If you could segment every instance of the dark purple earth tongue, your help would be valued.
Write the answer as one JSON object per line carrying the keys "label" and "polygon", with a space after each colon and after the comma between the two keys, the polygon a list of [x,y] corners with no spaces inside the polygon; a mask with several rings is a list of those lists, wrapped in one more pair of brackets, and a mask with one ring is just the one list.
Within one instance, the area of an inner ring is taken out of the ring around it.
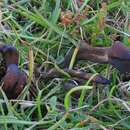
{"label": "dark purple earth tongue", "polygon": [[10,64],[7,69],[5,76],[3,78],[3,84],[2,88],[6,94],[9,99],[12,99],[17,98],[22,91],[26,83],[27,79],[26,75],[19,70],[17,65],[13,64]]}
{"label": "dark purple earth tongue", "polygon": [[19,54],[16,48],[10,45],[8,45],[0,44],[0,52],[2,56],[2,62],[1,60],[0,71],[1,72],[0,75],[1,77],[0,78],[3,83],[2,89],[3,89],[6,94],[6,95],[9,99],[13,99],[17,98],[22,91],[26,83],[27,79],[27,78],[26,74],[20,71],[18,67],[19,55]]}
{"label": "dark purple earth tongue", "polygon": [[118,41],[114,44],[113,45],[110,50],[109,55],[109,63],[112,65],[122,73],[128,72],[129,74],[130,70],[130,50],[129,48],[124,46],[121,42]]}
{"label": "dark purple earth tongue", "polygon": [[9,64],[14,64],[18,65],[19,55],[19,54],[16,48],[10,45],[2,45],[1,43],[0,48],[0,52],[2,55],[5,61],[7,67]]}

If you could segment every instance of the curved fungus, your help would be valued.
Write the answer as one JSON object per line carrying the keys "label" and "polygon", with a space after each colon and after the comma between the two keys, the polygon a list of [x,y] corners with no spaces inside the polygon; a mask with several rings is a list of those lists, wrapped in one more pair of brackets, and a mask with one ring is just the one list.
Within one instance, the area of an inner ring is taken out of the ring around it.
{"label": "curved fungus", "polygon": [[[94,47],[90,46],[86,43],[83,41],[81,41],[78,47],[79,49],[76,57],[76,61],[82,60],[86,60],[98,63],[105,64],[110,64],[117,69],[122,73],[130,72],[130,67],[129,69],[130,63],[130,50],[129,48],[124,46],[120,41],[116,41],[111,47]],[[73,53],[74,47],[67,55],[65,58],[63,65],[64,63],[66,66],[66,67],[68,66],[70,61],[73,54]]]}
{"label": "curved fungus", "polygon": [[[74,77],[78,79],[84,81],[82,80],[86,81],[84,80],[89,80],[93,75],[94,74],[84,72],[84,71],[75,70],[69,69],[65,68],[67,69],[63,69],[63,71],[67,73],[72,77]],[[42,78],[46,79],[50,79],[55,78],[64,77],[65,75],[54,68],[52,69],[51,69],[47,72],[42,72],[42,74],[41,72]],[[98,74],[99,75],[97,75],[93,78],[92,78],[91,82],[102,84],[110,84],[110,81]]]}
{"label": "curved fungus", "polygon": [[3,59],[1,63],[3,64],[0,67],[0,71],[2,71],[1,76],[0,74],[0,78],[3,83],[2,88],[4,91],[6,95],[9,99],[12,99],[17,98],[22,91],[26,83],[27,79],[27,77],[25,73],[20,71],[18,67],[19,54],[17,50],[13,46],[9,45],[0,45],[0,52],[2,55],[2,57]]}

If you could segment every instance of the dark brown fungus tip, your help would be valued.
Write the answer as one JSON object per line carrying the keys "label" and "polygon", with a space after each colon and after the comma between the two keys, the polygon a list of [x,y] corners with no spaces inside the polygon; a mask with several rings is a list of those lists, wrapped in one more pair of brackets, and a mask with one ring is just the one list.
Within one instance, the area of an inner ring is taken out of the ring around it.
{"label": "dark brown fungus tip", "polygon": [[24,74],[21,72],[20,71],[18,68],[19,67],[15,64],[10,64],[7,69],[5,76],[3,78],[3,84],[2,88],[6,94],[8,98],[13,99],[11,98],[16,98],[20,93],[23,89],[24,86],[26,82],[26,78],[25,74]]}
{"label": "dark brown fungus tip", "polygon": [[114,43],[109,52],[109,63],[112,65],[121,72],[123,73],[128,72],[130,72],[130,50],[129,48],[124,46],[121,42],[118,41]]}
{"label": "dark brown fungus tip", "polygon": [[108,53],[109,57],[122,59],[126,60],[130,60],[130,49],[127,47],[123,45],[124,44],[119,41],[116,41],[112,46],[110,50],[109,51],[109,55]]}
{"label": "dark brown fungus tip", "polygon": [[19,54],[16,48],[10,45],[0,45],[0,52],[1,52],[6,64],[7,67],[9,64],[14,64],[18,65],[19,55]]}
{"label": "dark brown fungus tip", "polygon": [[97,75],[93,80],[93,82],[103,84],[110,84],[111,82],[111,81],[107,79],[100,75]]}

